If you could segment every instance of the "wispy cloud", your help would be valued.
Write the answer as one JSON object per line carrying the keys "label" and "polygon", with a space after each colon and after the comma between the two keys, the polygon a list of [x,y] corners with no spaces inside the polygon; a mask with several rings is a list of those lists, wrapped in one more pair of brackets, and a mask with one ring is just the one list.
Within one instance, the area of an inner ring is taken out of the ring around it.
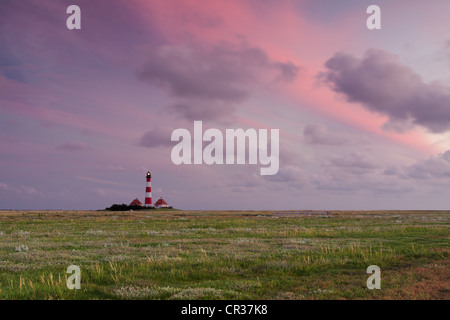
{"label": "wispy cloud", "polygon": [[102,184],[109,185],[120,186],[124,186],[124,184],[120,182],[116,181],[107,180],[90,177],[80,176],[78,176],[77,179],[90,182]]}
{"label": "wispy cloud", "polygon": [[57,146],[55,149],[58,150],[75,151],[89,149],[89,147],[86,143],[73,141],[75,142],[68,142]]}

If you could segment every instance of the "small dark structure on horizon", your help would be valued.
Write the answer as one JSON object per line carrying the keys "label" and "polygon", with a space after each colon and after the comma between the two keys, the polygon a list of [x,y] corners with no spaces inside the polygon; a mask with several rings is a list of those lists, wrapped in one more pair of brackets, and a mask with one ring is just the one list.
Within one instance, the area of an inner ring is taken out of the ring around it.
{"label": "small dark structure on horizon", "polygon": [[104,210],[113,211],[133,211],[146,210],[150,210],[162,208],[169,209],[173,209],[173,207],[168,205],[165,201],[164,199],[160,198],[155,204],[155,206],[144,206],[141,201],[137,198],[136,198],[128,205],[123,203],[121,204],[114,204],[110,207],[109,207]]}
{"label": "small dark structure on horizon", "polygon": [[113,211],[127,211],[138,210],[161,209],[173,209],[173,207],[168,205],[166,201],[162,197],[156,202],[154,206],[152,205],[151,182],[151,175],[150,171],[147,171],[146,176],[146,184],[145,201],[145,205],[136,197],[129,205],[123,204],[125,203],[119,204],[114,204],[110,207],[109,207],[104,210]]}
{"label": "small dark structure on horizon", "polygon": [[131,206],[143,206],[143,205],[138,198],[136,198],[128,205]]}
{"label": "small dark structure on horizon", "polygon": [[172,208],[172,207],[168,205],[166,201],[165,201],[161,196],[159,200],[158,198],[158,201],[154,204],[155,208]]}

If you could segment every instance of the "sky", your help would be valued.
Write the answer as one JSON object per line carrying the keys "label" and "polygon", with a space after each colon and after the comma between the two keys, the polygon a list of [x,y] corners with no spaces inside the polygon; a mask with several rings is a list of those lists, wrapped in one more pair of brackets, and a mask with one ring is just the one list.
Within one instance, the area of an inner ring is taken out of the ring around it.
{"label": "sky", "polygon": [[[420,1],[344,0],[232,0],[222,1],[114,0],[41,0],[0,0],[0,209],[93,209],[102,209],[116,203],[130,203],[135,197],[144,200],[146,171],[152,171],[152,192],[154,201],[161,197],[176,208],[194,210],[375,210],[450,209],[450,22],[447,16],[450,9],[449,0]],[[205,128],[280,129],[280,168],[276,175],[260,176],[260,165],[175,165],[171,159],[171,133],[179,127],[192,131],[195,120],[202,121]],[[74,4],[81,8],[81,30],[68,30],[66,7]],[[368,30],[366,7],[374,4],[381,8],[381,30]]]}

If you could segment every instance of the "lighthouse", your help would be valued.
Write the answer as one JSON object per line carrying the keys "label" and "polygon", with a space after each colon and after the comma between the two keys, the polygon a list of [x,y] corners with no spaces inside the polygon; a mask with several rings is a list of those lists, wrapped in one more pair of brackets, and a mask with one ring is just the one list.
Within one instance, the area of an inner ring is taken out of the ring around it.
{"label": "lighthouse", "polygon": [[151,174],[148,170],[146,176],[146,183],[145,200],[145,206],[150,207],[152,206],[152,202],[151,187]]}

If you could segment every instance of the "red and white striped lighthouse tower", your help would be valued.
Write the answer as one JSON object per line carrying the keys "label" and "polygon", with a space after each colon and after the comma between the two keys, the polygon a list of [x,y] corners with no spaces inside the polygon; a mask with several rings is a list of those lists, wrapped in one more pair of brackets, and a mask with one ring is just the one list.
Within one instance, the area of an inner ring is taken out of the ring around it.
{"label": "red and white striped lighthouse tower", "polygon": [[148,170],[146,177],[146,184],[145,201],[145,206],[152,206],[152,202],[151,187],[151,174]]}

